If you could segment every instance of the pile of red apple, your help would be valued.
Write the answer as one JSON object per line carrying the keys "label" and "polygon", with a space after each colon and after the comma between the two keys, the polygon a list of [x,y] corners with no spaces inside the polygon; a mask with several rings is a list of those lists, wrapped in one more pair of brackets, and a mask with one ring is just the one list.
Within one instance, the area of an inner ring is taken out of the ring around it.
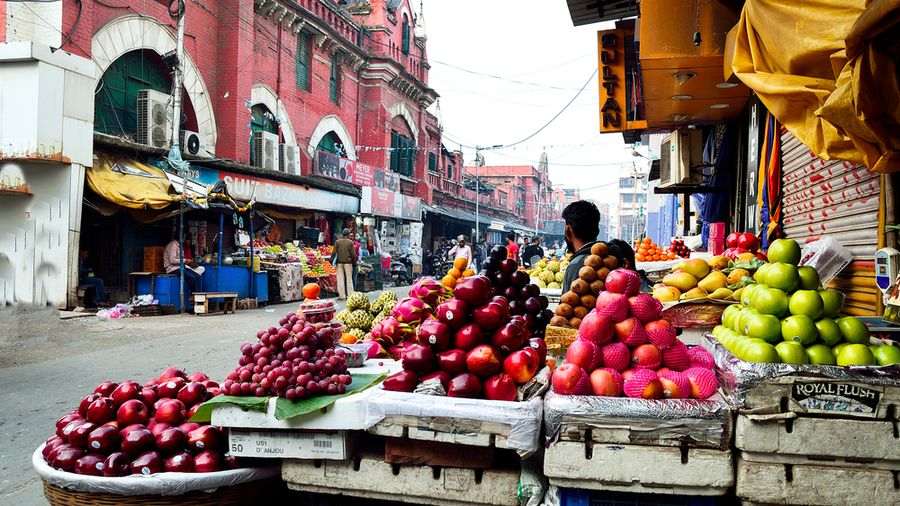
{"label": "pile of red apple", "polygon": [[85,475],[116,477],[138,474],[147,475],[162,472],[211,472],[236,467],[234,458],[225,457],[225,437],[219,428],[188,421],[203,402],[220,393],[219,385],[202,373],[187,375],[177,368],[168,368],[158,377],[142,385],[134,380],[117,383],[107,381],[97,386],[93,392],[82,399],[78,408],[57,419],[56,434],[47,440],[42,452],[45,461],[53,468]]}
{"label": "pile of red apple", "polygon": [[568,348],[564,363],[553,372],[551,382],[554,392],[563,395],[623,396],[647,399],[673,398],[678,399],[706,399],[716,393],[718,386],[713,356],[701,347],[688,347],[677,338],[675,330],[667,320],[661,319],[662,304],[648,294],[639,294],[640,278],[636,272],[619,268],[607,276],[605,284],[606,290],[598,295],[596,306],[583,320],[576,339]]}
{"label": "pile of red apple", "polygon": [[235,396],[279,396],[293,401],[321,394],[335,395],[344,393],[353,379],[347,372],[347,363],[343,350],[335,350],[335,345],[340,335],[340,327],[327,323],[305,321],[303,314],[289,313],[279,320],[279,327],[272,327],[258,331],[256,343],[245,343],[241,345],[241,356],[235,369],[229,373],[222,385],[222,393]]}
{"label": "pile of red apple", "polygon": [[751,232],[732,232],[726,237],[725,241],[726,249],[722,255],[734,261],[741,253],[752,253],[762,260],[766,259],[766,255],[759,250],[760,242],[755,234]]}
{"label": "pile of red apple", "polygon": [[[502,274],[503,282],[508,277],[511,285],[502,286],[485,275],[477,275],[462,279],[455,285],[453,297],[438,304],[433,312],[417,312],[416,322],[401,308],[412,303],[401,302],[395,310],[395,315],[406,323],[417,323],[414,340],[406,343],[400,351],[403,370],[387,378],[383,385],[386,390],[412,392],[418,384],[430,381],[438,381],[448,396],[513,401],[517,399],[517,387],[530,381],[544,363],[546,356],[546,347],[542,338],[533,336],[535,331],[546,326],[546,314],[536,318],[546,307],[545,302],[531,292],[527,285],[515,281],[513,277]],[[522,306],[523,315],[504,294],[514,291],[529,295]]]}

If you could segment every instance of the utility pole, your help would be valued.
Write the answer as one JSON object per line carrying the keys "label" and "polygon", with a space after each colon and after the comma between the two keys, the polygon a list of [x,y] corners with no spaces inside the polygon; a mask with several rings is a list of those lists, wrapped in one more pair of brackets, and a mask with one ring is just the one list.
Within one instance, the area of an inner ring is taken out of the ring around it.
{"label": "utility pole", "polygon": [[173,110],[171,147],[168,157],[168,162],[182,178],[182,198],[179,204],[179,299],[182,313],[186,312],[185,289],[184,232],[184,215],[185,209],[184,202],[188,178],[188,164],[182,159],[180,149],[180,130],[182,87],[183,76],[182,65],[184,54],[185,6],[183,0],[172,0],[169,5],[170,15],[174,16],[171,10],[172,3],[178,3],[177,20],[176,59],[174,67],[174,73],[172,89]]}

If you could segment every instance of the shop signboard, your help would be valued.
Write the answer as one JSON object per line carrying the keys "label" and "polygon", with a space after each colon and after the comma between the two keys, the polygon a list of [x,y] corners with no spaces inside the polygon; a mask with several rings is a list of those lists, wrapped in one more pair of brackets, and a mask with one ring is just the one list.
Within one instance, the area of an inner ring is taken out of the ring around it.
{"label": "shop signboard", "polygon": [[406,220],[417,221],[421,221],[421,217],[422,213],[421,208],[421,202],[419,198],[400,194],[402,203],[400,217]]}
{"label": "shop signboard", "polygon": [[354,171],[352,177],[352,183],[360,187],[373,186],[376,170],[374,167],[358,162],[356,162],[354,166]]}
{"label": "shop signboard", "polygon": [[316,175],[335,179],[349,183],[353,183],[354,162],[340,157],[332,153],[320,150],[316,152],[316,160],[313,166],[313,174]]}
{"label": "shop signboard", "polygon": [[359,201],[356,197],[315,188],[238,173],[201,167],[199,173],[199,180],[203,183],[209,185],[221,180],[225,182],[229,192],[236,199],[246,201],[253,199],[260,203],[315,210],[353,214],[359,212]]}
{"label": "shop signboard", "polygon": [[630,85],[631,75],[626,70],[626,48],[633,45],[635,36],[633,26],[608,30],[598,32],[598,63],[600,117],[600,132],[618,132],[646,128],[646,121],[640,121],[627,120],[633,112],[628,109],[627,90]]}
{"label": "shop signboard", "polygon": [[386,217],[398,217],[399,213],[396,208],[399,203],[399,194],[375,187],[364,187],[362,190],[362,196],[360,210],[362,213]]}
{"label": "shop signboard", "polygon": [[369,186],[396,192],[400,190],[400,180],[399,175],[386,169],[377,168],[360,162],[340,157],[332,153],[324,151],[317,151],[315,163],[313,165],[313,175],[331,178],[363,187]]}

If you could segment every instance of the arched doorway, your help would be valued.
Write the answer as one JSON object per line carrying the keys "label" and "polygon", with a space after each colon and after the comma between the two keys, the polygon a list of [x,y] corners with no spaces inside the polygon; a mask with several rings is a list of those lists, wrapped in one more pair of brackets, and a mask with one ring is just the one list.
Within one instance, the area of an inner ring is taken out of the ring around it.
{"label": "arched doorway", "polygon": [[278,135],[278,123],[273,113],[264,104],[256,104],[251,107],[250,140],[250,159],[251,165],[259,166],[259,160],[256,160],[256,150],[254,149],[255,135],[256,132],[266,132]]}
{"label": "arched doorway", "polygon": [[336,133],[331,131],[323,136],[316,147],[317,151],[325,151],[336,155],[340,157],[346,157],[346,149],[343,143]]}
{"label": "arched doorway", "polygon": [[[311,135],[309,143],[307,147],[307,152],[311,159],[315,159],[317,150],[323,140],[327,136],[332,135],[339,140],[344,152],[343,157],[352,160],[356,160],[357,156],[356,149],[348,130],[341,120],[335,115],[330,115],[322,118]],[[330,141],[325,141],[326,145]]]}
{"label": "arched doorway", "polygon": [[[155,51],[147,49],[139,49],[125,53],[109,65],[98,82],[95,92],[95,106],[94,127],[95,131],[112,135],[136,138],[138,124],[137,109],[137,98],[140,90],[150,89],[166,94],[171,93],[171,77],[167,67]],[[193,131],[197,131],[197,120],[189,97],[183,92],[183,108],[180,128]]]}

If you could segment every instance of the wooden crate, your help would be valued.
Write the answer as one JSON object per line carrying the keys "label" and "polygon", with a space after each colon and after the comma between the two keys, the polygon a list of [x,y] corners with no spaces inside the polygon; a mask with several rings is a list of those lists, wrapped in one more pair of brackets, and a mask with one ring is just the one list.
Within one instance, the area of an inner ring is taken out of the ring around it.
{"label": "wooden crate", "polygon": [[742,452],[737,461],[736,493],[746,504],[763,505],[805,505],[838,506],[853,505],[884,506],[900,504],[900,489],[897,485],[897,471],[874,468],[866,464],[825,465],[821,462],[802,457],[785,458],[783,463],[758,460],[761,456]]}
{"label": "wooden crate", "polygon": [[144,272],[159,273],[163,272],[164,260],[164,247],[160,246],[149,246],[143,248],[143,258],[142,269]]}
{"label": "wooden crate", "polygon": [[503,505],[514,506],[518,504],[517,495],[520,473],[518,469],[502,469],[480,470],[392,464],[385,463],[380,455],[367,454],[348,461],[311,461],[285,460],[282,465],[282,478],[290,489],[306,492],[347,496],[404,503],[449,506],[478,505]]}
{"label": "wooden crate", "polygon": [[395,415],[390,415],[369,429],[370,433],[381,436],[435,442],[481,447],[508,448],[507,440],[511,429],[509,425],[461,418],[429,417],[419,417]]}

